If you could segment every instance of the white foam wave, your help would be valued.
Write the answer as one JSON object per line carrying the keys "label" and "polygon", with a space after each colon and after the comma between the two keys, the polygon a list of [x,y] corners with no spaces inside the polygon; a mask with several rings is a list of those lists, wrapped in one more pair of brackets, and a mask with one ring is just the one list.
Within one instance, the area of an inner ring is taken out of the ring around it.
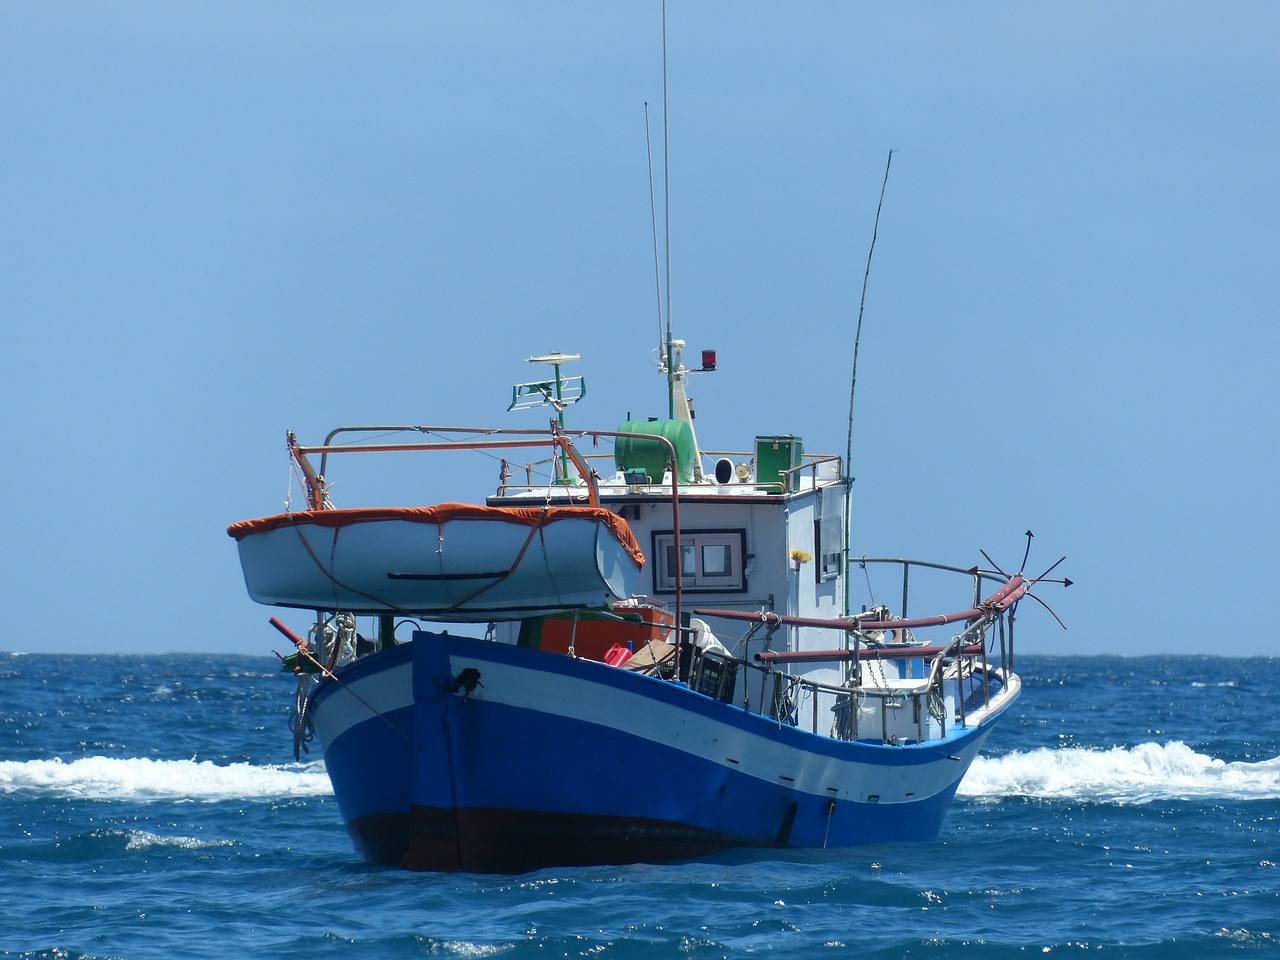
{"label": "white foam wave", "polygon": [[991,758],[978,757],[959,787],[958,795],[979,798],[1014,796],[1060,799],[1079,799],[1141,804],[1161,799],[1280,799],[1280,757],[1260,762],[1226,762],[1197,752],[1180,741],[1163,744],[1145,742],[1129,748],[1117,747],[1105,750],[1084,748],[1040,749]]}
{"label": "white foam wave", "polygon": [[250,798],[257,799],[332,795],[332,788],[322,762],[262,766],[246,763],[216,764],[210,761],[91,757],[68,762],[58,759],[26,761],[0,761],[0,794],[35,793],[92,799],[185,799],[206,801]]}
{"label": "white foam wave", "polygon": [[194,837],[178,836],[164,836],[144,831],[126,831],[126,851],[146,851],[158,848],[175,848],[183,850],[200,850],[223,847],[234,846],[233,841],[225,839],[217,840],[202,840]]}

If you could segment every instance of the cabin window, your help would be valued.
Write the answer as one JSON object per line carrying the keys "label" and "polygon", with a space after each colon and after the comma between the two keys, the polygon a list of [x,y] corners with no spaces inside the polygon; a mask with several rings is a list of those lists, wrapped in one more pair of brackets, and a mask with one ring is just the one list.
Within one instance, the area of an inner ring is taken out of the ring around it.
{"label": "cabin window", "polygon": [[818,582],[837,579],[842,573],[844,553],[844,487],[830,487],[822,491],[817,503],[817,515],[814,526],[815,552],[819,559],[815,566],[815,575]]}
{"label": "cabin window", "polygon": [[[743,562],[745,551],[745,530],[726,531],[692,530],[681,532],[681,584],[683,590],[697,592],[741,592],[746,590]],[[654,593],[674,593],[676,564],[675,539],[673,532],[655,532],[653,536],[654,576]]]}

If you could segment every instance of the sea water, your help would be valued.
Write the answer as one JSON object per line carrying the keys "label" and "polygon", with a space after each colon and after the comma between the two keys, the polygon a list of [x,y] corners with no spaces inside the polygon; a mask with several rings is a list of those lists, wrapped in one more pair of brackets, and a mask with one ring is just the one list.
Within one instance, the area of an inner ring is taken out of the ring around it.
{"label": "sea water", "polygon": [[310,754],[295,763],[287,723],[294,683],[268,658],[198,656],[100,657],[0,654],[0,958],[271,958],[530,957],[709,958],[738,956],[902,958],[1073,956],[1191,958],[1280,953],[1280,659],[1022,657],[1023,694],[966,777],[938,841],[832,851],[741,851],[681,864],[548,869],[517,876],[413,874],[359,863],[349,843],[320,760]]}

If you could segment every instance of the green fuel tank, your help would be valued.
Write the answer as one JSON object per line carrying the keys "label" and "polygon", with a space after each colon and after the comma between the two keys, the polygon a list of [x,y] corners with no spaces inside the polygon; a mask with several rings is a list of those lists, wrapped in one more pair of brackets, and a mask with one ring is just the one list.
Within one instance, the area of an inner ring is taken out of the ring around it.
{"label": "green fuel tank", "polygon": [[[662,441],[652,438],[658,436],[666,438],[675,448],[680,482],[687,483],[693,478],[695,461],[697,454],[692,428],[682,420],[626,420],[617,429],[622,436],[616,437],[615,462],[618,470],[624,473],[643,470],[650,483],[661,483],[669,466],[670,450]],[[651,436],[637,436],[644,433]]]}

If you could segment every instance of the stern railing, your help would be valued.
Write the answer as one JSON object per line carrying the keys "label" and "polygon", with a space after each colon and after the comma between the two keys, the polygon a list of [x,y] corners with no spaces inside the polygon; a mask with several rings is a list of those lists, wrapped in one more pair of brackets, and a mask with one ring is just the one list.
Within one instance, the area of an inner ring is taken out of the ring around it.
{"label": "stern railing", "polygon": [[[839,620],[792,617],[765,611],[755,613],[698,608],[697,615],[752,622],[744,641],[761,625],[771,631],[785,625],[842,631],[846,646],[834,649],[765,650],[755,653],[752,661],[707,651],[694,651],[690,683],[695,689],[724,700],[723,674],[739,675],[743,709],[841,740],[877,740],[886,745],[939,739],[953,726],[968,726],[972,715],[988,710],[1012,674],[1012,626],[1016,604],[1028,593],[1032,583],[1022,576],[918,561],[865,558],[860,563],[899,563],[904,570],[903,610],[907,605],[909,569],[917,566],[972,576],[975,590],[972,608],[932,617],[889,617],[883,607]],[[790,672],[793,665],[810,663],[846,663],[849,678],[840,686]],[[961,622],[964,627],[944,644],[930,645],[916,640],[915,631]],[[885,664],[908,661],[923,676],[911,676]],[[820,704],[826,703],[834,715],[829,731],[819,717]],[[980,599],[983,581],[1002,582],[986,599]],[[999,667],[990,664],[987,651],[999,641]],[[704,666],[710,656],[717,682],[705,681]],[[813,715],[802,719],[799,704],[808,700]],[[751,710],[751,690],[759,689],[757,707]],[[760,672],[749,682],[751,670]]]}

